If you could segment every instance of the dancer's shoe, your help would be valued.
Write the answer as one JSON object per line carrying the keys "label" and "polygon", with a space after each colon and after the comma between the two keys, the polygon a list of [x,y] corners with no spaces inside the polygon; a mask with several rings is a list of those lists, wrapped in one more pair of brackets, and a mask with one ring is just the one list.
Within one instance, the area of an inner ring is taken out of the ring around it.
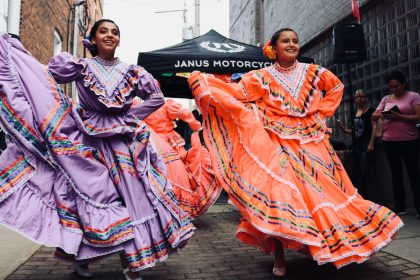
{"label": "dancer's shoe", "polygon": [[73,268],[77,275],[81,276],[82,277],[89,278],[93,277],[93,273],[89,271],[88,265],[86,264],[73,263]]}
{"label": "dancer's shoe", "polygon": [[273,269],[273,275],[277,277],[281,277],[286,275],[286,267],[283,266],[283,267],[274,266]]}
{"label": "dancer's shoe", "polygon": [[139,275],[138,274],[136,278],[131,278],[130,276],[130,272],[129,268],[125,268],[123,271],[123,273],[125,277],[126,280],[143,280],[141,276]]}

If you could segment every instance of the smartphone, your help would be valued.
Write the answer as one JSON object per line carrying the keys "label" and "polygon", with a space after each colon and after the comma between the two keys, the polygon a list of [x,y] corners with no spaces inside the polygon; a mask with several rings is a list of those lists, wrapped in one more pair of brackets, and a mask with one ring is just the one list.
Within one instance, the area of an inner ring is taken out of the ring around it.
{"label": "smartphone", "polygon": [[382,111],[382,114],[391,114],[391,112],[394,112],[401,113],[401,112],[397,105],[394,105],[393,107],[388,110],[384,111]]}

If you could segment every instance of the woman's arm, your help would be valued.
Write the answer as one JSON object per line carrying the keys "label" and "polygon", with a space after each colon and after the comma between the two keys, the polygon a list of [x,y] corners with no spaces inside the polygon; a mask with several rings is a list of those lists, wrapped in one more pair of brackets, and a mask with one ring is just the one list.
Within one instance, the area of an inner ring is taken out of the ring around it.
{"label": "woman's arm", "polygon": [[181,104],[178,103],[170,99],[168,99],[165,104],[168,117],[173,120],[180,119],[188,124],[193,131],[197,131],[197,130],[201,129],[201,123],[195,119],[194,114],[193,116],[192,112],[187,109],[182,107]]}
{"label": "woman's arm", "polygon": [[390,96],[385,96],[381,101],[380,103],[371,117],[371,121],[375,122],[376,123],[379,119],[383,119],[384,117],[384,116],[381,112],[384,110],[386,101],[389,97]]}
{"label": "woman's arm", "polygon": [[376,138],[376,129],[377,123],[372,121],[372,116],[374,112],[374,108],[370,107],[365,111],[365,113],[367,117],[369,123],[370,121],[371,128],[367,150],[369,152],[374,150],[374,146]]}
{"label": "woman's arm", "polygon": [[339,127],[344,133],[348,134],[352,134],[352,129],[347,127],[344,123],[340,122],[338,122]]}
{"label": "woman's arm", "polygon": [[378,126],[376,121],[371,121],[372,130],[371,133],[369,143],[367,149],[368,152],[370,152],[374,150],[374,146],[376,138],[377,128]]}
{"label": "woman's arm", "polygon": [[414,114],[409,115],[405,114],[403,114],[392,111],[384,116],[385,119],[395,120],[399,120],[415,124],[420,123],[420,104],[416,104],[418,105],[413,105],[413,108]]}
{"label": "woman's arm", "polygon": [[379,111],[375,111],[372,115],[371,120],[376,123],[379,119],[383,119],[384,118],[383,114]]}
{"label": "woman's arm", "polygon": [[195,97],[198,102],[203,95],[211,94],[211,90],[221,90],[232,96],[238,100],[242,102],[250,102],[259,99],[264,94],[264,90],[259,80],[255,76],[254,70],[244,75],[239,83],[227,83],[221,80],[216,78],[212,75],[207,75],[197,71],[191,74],[188,80],[192,93]]}
{"label": "woman's arm", "polygon": [[164,96],[157,82],[150,73],[144,70],[141,70],[145,72],[142,73],[138,84],[136,88],[136,95],[145,101],[138,105],[136,107],[137,116],[141,119],[144,119],[163,105],[165,102]]}
{"label": "woman's arm", "polygon": [[324,96],[319,103],[318,111],[326,117],[332,117],[334,114],[341,101],[344,87],[340,80],[329,70],[325,69],[323,73],[321,74],[320,79],[318,83],[319,88],[325,92]]}
{"label": "woman's arm", "polygon": [[48,65],[48,69],[51,74],[55,80],[59,83],[66,83],[75,81],[82,78],[83,75],[82,72],[85,66],[81,63],[77,61],[70,53],[64,52],[54,57],[49,61]]}

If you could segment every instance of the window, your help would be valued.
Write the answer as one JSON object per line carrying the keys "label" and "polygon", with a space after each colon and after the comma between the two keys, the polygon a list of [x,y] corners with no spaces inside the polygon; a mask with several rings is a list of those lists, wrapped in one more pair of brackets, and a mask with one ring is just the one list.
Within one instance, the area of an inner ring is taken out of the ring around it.
{"label": "window", "polygon": [[62,41],[61,37],[57,31],[55,29],[54,34],[54,56],[60,53],[61,51],[62,53]]}

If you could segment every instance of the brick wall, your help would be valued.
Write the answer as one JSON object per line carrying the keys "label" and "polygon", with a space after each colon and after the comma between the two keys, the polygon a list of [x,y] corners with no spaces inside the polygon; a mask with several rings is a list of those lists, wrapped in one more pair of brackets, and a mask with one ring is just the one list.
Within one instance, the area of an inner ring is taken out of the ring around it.
{"label": "brick wall", "polygon": [[67,30],[67,22],[70,11],[68,4],[66,0],[57,0],[53,1],[45,0],[23,0],[21,4],[21,26],[20,33],[21,41],[28,51],[42,63],[47,63],[53,55],[54,41],[54,31],[56,30],[59,34],[63,42],[63,50],[66,50],[67,42],[67,35],[72,29]]}
{"label": "brick wall", "polygon": [[[53,55],[54,43],[54,31],[57,31],[61,38],[63,44],[62,51],[72,51],[73,31],[73,19],[68,2],[73,3],[75,0],[56,0],[52,1],[48,0],[22,0],[21,11],[20,36],[23,44],[32,55],[42,63],[47,63]],[[96,20],[102,17],[102,1],[94,0],[88,1],[90,9],[96,6],[96,10],[89,12],[92,19],[92,24]],[[78,56],[83,56],[83,49],[81,43],[82,36],[79,36]]]}
{"label": "brick wall", "polygon": [[229,5],[230,12],[229,19],[229,30],[230,38],[232,39],[251,44],[257,44],[258,42],[255,35],[255,27],[257,20],[256,21],[257,16],[256,7],[258,0],[230,0]]}
{"label": "brick wall", "polygon": [[[102,5],[103,0],[90,0],[89,3],[89,11],[88,11],[90,19],[90,22],[86,22],[88,28],[86,31],[86,37],[90,31],[90,27],[98,20],[103,18],[103,3]],[[85,49],[81,47],[79,47],[78,52],[78,56],[81,57],[91,57],[90,53]],[[79,38],[79,41],[83,39],[84,38]]]}
{"label": "brick wall", "polygon": [[289,27],[293,29],[298,33],[301,44],[303,45],[329,28],[337,23],[344,18],[351,14],[351,0],[337,0],[333,1],[329,0],[305,1],[287,0],[279,1],[263,0],[264,12],[264,40],[268,40],[271,35],[277,30],[284,27]]}
{"label": "brick wall", "polygon": [[[285,27],[289,27],[297,31],[302,45],[308,42],[349,15],[351,14],[351,0],[337,0],[333,1],[329,0],[305,1],[287,0],[230,0],[230,38],[247,43],[253,44],[266,42],[276,30]],[[261,7],[261,15],[258,15],[258,10],[259,4]],[[362,6],[369,0],[363,0],[360,5]],[[259,33],[259,26],[261,26],[261,30]]]}

